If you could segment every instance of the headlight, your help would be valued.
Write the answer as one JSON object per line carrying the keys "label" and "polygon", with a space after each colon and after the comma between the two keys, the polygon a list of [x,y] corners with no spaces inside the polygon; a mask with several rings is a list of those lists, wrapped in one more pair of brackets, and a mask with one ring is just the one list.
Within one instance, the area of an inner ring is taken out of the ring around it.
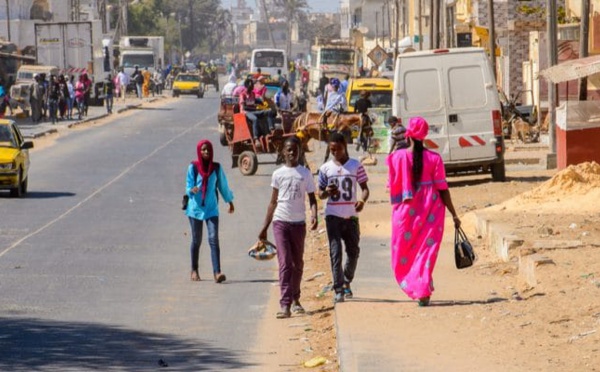
{"label": "headlight", "polygon": [[0,163],[0,170],[10,170],[14,169],[15,163],[13,162],[9,162],[11,163]]}

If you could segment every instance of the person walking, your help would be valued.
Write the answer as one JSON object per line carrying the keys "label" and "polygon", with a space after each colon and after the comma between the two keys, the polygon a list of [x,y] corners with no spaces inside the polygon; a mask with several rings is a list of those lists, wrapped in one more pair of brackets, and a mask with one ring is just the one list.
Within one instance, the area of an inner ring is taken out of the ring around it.
{"label": "person walking", "polygon": [[142,87],[143,96],[144,98],[148,98],[150,94],[150,89],[152,77],[152,73],[149,71],[148,67],[145,67],[144,71],[142,73],[143,80]]}
{"label": "person walking", "polygon": [[114,101],[114,94],[115,86],[111,74],[108,74],[106,79],[104,83],[103,94],[104,92],[104,99],[106,103],[106,107],[107,111],[108,114],[112,114],[113,105]]}
{"label": "person walking", "polygon": [[311,230],[316,230],[318,223],[314,181],[309,169],[299,164],[299,158],[301,150],[301,142],[296,136],[290,136],[284,142],[282,154],[286,164],[274,171],[271,182],[272,192],[264,223],[258,237],[261,241],[266,240],[268,227],[273,221],[273,234],[275,238],[279,268],[280,300],[281,311],[276,314],[277,318],[289,318],[292,312],[300,314],[305,312],[300,302],[301,289],[300,288],[303,272],[304,263],[303,259],[306,231],[306,224],[305,195],[308,195],[311,213]]}
{"label": "person walking", "polygon": [[211,257],[214,279],[216,283],[221,283],[227,279],[221,271],[220,259],[219,228],[218,192],[222,195],[224,202],[229,204],[228,213],[234,213],[233,194],[229,187],[226,176],[220,164],[213,161],[213,147],[211,142],[207,140],[200,140],[197,145],[197,159],[188,166],[186,181],[186,194],[189,198],[185,212],[189,220],[192,238],[190,247],[191,259],[191,281],[200,281],[199,268],[199,253],[203,231],[203,222],[207,224],[208,240],[211,251]]}
{"label": "person walking", "polygon": [[428,133],[428,123],[422,117],[414,117],[409,120],[405,135],[411,147],[392,152],[386,159],[388,170],[388,183],[392,208],[391,265],[395,277],[402,290],[412,299],[417,299],[419,306],[428,306],[434,289],[432,277],[444,231],[445,208],[451,212],[456,229],[461,226],[461,222],[454,208],[446,180],[444,166],[441,156],[437,153],[424,148],[423,142]]}
{"label": "person walking", "polygon": [[292,108],[293,99],[293,95],[290,89],[288,81],[284,80],[281,86],[275,95],[275,104],[278,110],[285,110],[290,111]]}
{"label": "person walking", "polygon": [[[333,288],[335,292],[334,302],[339,303],[354,296],[350,286],[354,278],[360,252],[359,242],[360,236],[358,213],[362,211],[370,194],[368,186],[368,176],[363,166],[358,160],[349,158],[346,139],[342,134],[337,132],[330,135],[328,148],[333,158],[320,167],[318,179],[319,195],[320,199],[327,199],[325,210],[326,231],[328,236],[333,282]],[[343,265],[343,251],[342,242],[345,247],[346,257],[345,265]],[[360,186],[360,198],[358,198],[358,190]]]}
{"label": "person walking", "polygon": [[125,69],[121,69],[118,74],[117,76],[119,83],[119,89],[121,97],[122,100],[125,101],[127,88],[130,82],[130,78],[128,74],[123,70]]}
{"label": "person walking", "polygon": [[42,118],[42,104],[43,100],[44,92],[43,86],[41,80],[41,75],[34,74],[34,82],[30,88],[30,98],[31,116],[33,123],[39,123]]}
{"label": "person walking", "polygon": [[134,71],[131,76],[131,78],[135,83],[136,87],[136,91],[137,97],[141,99],[142,97],[142,85],[144,81],[144,78],[140,70],[138,65],[134,65]]}
{"label": "person walking", "polygon": [[49,79],[49,86],[48,90],[47,101],[49,116],[50,120],[53,125],[57,122],[58,118],[57,116],[59,107],[60,91],[60,87],[58,82],[56,76],[52,74]]}

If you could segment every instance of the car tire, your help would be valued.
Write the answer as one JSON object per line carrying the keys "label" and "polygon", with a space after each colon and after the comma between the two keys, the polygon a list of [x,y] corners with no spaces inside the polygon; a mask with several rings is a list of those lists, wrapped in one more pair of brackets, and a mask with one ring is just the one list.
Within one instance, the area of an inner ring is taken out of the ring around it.
{"label": "car tire", "polygon": [[506,181],[505,170],[505,163],[503,159],[502,161],[491,165],[491,169],[492,179],[493,182],[504,182]]}
{"label": "car tire", "polygon": [[258,159],[256,154],[252,151],[244,151],[239,155],[238,162],[238,166],[241,172],[244,176],[248,176],[253,175],[256,173],[258,166]]}
{"label": "car tire", "polygon": [[17,185],[15,188],[11,188],[10,191],[10,196],[14,198],[19,198],[23,196],[22,190],[23,191],[22,183],[23,173],[22,168],[19,172],[19,176],[18,180]]}

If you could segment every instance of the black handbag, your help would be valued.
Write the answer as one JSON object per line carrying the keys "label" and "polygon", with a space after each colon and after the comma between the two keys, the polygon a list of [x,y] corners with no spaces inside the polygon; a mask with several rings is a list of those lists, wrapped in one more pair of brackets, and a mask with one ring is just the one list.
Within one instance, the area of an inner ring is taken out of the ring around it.
{"label": "black handbag", "polygon": [[455,260],[456,268],[459,269],[467,268],[473,265],[476,258],[473,248],[466,235],[460,227],[455,229],[454,250],[455,256]]}

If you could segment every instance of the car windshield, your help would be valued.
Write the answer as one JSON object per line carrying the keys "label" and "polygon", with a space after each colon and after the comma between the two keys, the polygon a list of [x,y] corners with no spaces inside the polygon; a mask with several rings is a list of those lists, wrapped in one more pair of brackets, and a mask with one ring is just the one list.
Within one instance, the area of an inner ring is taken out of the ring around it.
{"label": "car windshield", "polygon": [[13,134],[7,126],[1,125],[0,128],[0,147],[6,147],[15,148],[17,147],[15,138],[14,138]]}
{"label": "car windshield", "polygon": [[199,80],[200,80],[198,75],[179,75],[178,77],[177,75],[176,81],[187,82],[199,82]]}
{"label": "car windshield", "polygon": [[[369,91],[370,95],[369,99],[370,99],[373,108],[391,108],[392,104],[392,90],[380,90],[382,91],[376,90],[378,91]],[[360,91],[352,91],[349,104],[354,107],[356,102],[360,97]]]}

